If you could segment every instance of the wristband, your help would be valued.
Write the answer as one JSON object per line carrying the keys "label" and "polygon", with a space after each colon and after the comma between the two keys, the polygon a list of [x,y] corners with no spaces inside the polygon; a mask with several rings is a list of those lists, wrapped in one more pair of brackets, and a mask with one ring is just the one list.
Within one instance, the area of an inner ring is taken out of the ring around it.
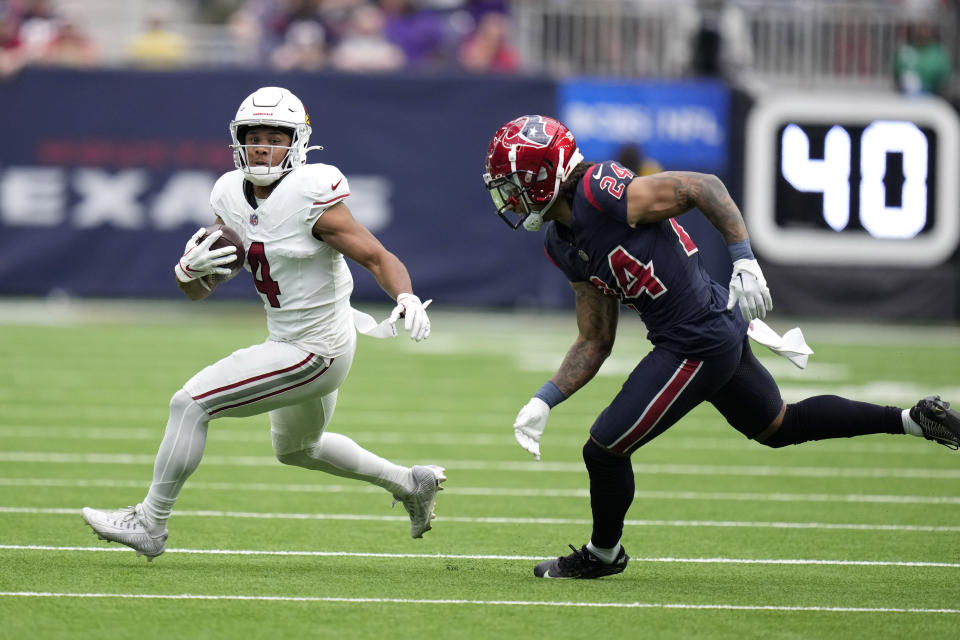
{"label": "wristband", "polygon": [[727,245],[728,251],[733,262],[742,259],[754,260],[755,258],[751,247],[750,240],[747,239],[743,241]]}
{"label": "wristband", "polygon": [[548,380],[533,396],[542,399],[550,408],[552,408],[567,398],[554,383]]}

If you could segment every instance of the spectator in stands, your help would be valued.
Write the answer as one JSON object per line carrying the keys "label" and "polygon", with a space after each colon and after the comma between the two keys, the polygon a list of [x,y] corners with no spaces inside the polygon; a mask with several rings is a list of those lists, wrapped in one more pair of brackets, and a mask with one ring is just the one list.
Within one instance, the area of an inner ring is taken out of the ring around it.
{"label": "spectator in stands", "polygon": [[96,43],[82,28],[77,21],[71,18],[60,20],[55,36],[47,45],[37,63],[50,66],[77,68],[91,68],[100,63],[100,51]]}
{"label": "spectator in stands", "polygon": [[15,76],[25,65],[27,61],[27,53],[18,34],[17,23],[12,15],[0,15],[0,81]]}
{"label": "spectator in stands", "polygon": [[402,50],[410,67],[415,68],[435,68],[445,64],[446,51],[445,47],[447,42],[446,36],[447,20],[441,12],[434,10],[419,10],[412,0],[378,0],[385,16],[384,32],[387,39]]}
{"label": "spectator in stands", "polygon": [[57,34],[59,17],[47,0],[29,0],[24,9],[19,15],[18,36],[24,47],[27,59],[31,60],[42,57],[47,47]]}
{"label": "spectator in stands", "polygon": [[326,38],[324,28],[317,20],[300,20],[289,25],[286,31],[284,42],[271,53],[271,66],[275,69],[281,71],[299,70],[304,71],[318,71],[326,65]]}
{"label": "spectator in stands", "polygon": [[228,17],[227,23],[234,38],[242,45],[256,52],[257,63],[270,63],[273,52],[284,44],[288,27],[295,21],[317,19],[314,5],[308,7],[305,0],[246,0]]}
{"label": "spectator in stands", "polygon": [[385,33],[385,20],[383,12],[375,5],[365,5],[354,10],[345,36],[332,52],[331,61],[333,67],[342,71],[358,72],[389,71],[403,68],[406,62],[404,51],[388,39]]}
{"label": "spectator in stands", "polygon": [[692,72],[698,76],[718,76],[732,79],[751,66],[753,57],[753,48],[746,18],[741,8],[734,3],[727,0],[699,0],[699,23],[693,36],[692,56]]}
{"label": "spectator in stands", "polygon": [[932,94],[947,98],[951,90],[952,66],[950,58],[938,37],[936,27],[925,18],[908,25],[906,42],[898,49],[894,61],[894,79],[897,89],[902,93],[909,95]]}
{"label": "spectator in stands", "polygon": [[128,54],[130,63],[135,66],[148,69],[167,69],[183,66],[187,58],[187,43],[183,37],[169,29],[168,22],[165,16],[158,11],[148,16],[145,30],[136,36],[130,45]]}
{"label": "spectator in stands", "polygon": [[507,73],[517,71],[519,67],[519,56],[510,39],[510,21],[505,14],[497,12],[488,12],[481,15],[475,31],[463,41],[459,51],[459,62],[462,67],[473,72],[494,72]]}
{"label": "spectator in stands", "polygon": [[328,50],[335,48],[351,32],[354,12],[363,6],[371,4],[373,0],[321,0],[318,9],[318,15],[325,31]]}
{"label": "spectator in stands", "polygon": [[623,145],[617,153],[616,160],[620,165],[632,171],[637,175],[642,177],[652,175],[663,171],[663,167],[654,159],[646,155],[641,144],[636,143]]}

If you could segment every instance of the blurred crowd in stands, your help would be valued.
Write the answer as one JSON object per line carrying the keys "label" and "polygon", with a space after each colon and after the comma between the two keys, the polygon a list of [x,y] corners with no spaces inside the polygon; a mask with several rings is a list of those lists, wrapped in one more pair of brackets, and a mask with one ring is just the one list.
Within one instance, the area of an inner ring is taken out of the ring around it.
{"label": "blurred crowd in stands", "polygon": [[[510,2],[521,4],[523,0],[124,0],[0,0],[0,79],[13,77],[26,66],[89,68],[102,66],[165,69],[207,65],[188,27],[212,25],[222,37],[217,46],[242,52],[242,63],[236,55],[232,63],[281,71],[320,71],[369,72],[402,70],[486,73],[513,73],[523,70]],[[753,66],[751,28],[737,0],[674,0],[672,15],[682,26],[670,47],[684,51],[683,75],[729,77]],[[894,87],[905,93],[946,94],[953,84],[953,51],[946,51],[937,36],[937,24],[905,22],[894,62],[888,73]],[[868,39],[850,37],[867,28],[862,25],[835,31],[842,40],[835,48],[838,66],[869,54]],[[138,17],[134,28],[97,39],[89,32],[106,9],[117,20],[122,11]],[[888,2],[902,12],[926,15],[938,7],[956,7],[960,0],[872,0],[873,4]],[[805,0],[767,0],[771,7],[806,7]],[[630,40],[621,33],[598,34],[612,46]],[[592,0],[555,0],[560,7],[590,6]],[[583,22],[579,14],[570,12],[566,19]],[[583,48],[582,43],[570,43],[571,52]],[[626,5],[650,0],[621,0]],[[860,47],[851,54],[848,45]],[[859,0],[844,0],[854,6]]]}
{"label": "blurred crowd in stands", "polygon": [[510,40],[507,0],[247,0],[226,18],[232,33],[251,47],[259,48],[262,61],[279,70],[314,70],[325,68],[354,72],[411,69],[459,68],[474,71],[514,72],[519,68],[518,55]]}
{"label": "blurred crowd in stands", "polygon": [[3,4],[0,14],[0,77],[9,77],[28,65],[62,66],[83,68],[96,66],[100,60],[99,48],[96,42],[88,36],[77,22],[63,16],[49,0],[33,0],[21,2],[11,0]]}
{"label": "blurred crowd in stands", "polygon": [[[248,49],[252,64],[282,71],[334,69],[348,72],[453,69],[477,72],[511,73],[519,70],[519,57],[510,39],[509,0],[217,0],[180,0],[180,8],[187,7],[194,21],[221,21],[233,38],[235,46]],[[65,66],[87,69],[104,63],[101,47],[68,12],[59,11],[57,0],[0,0],[0,76],[11,76],[27,65]],[[161,8],[148,8],[146,20],[138,33],[132,34],[123,64],[144,68],[177,68],[191,63],[188,41],[170,25],[167,13]]]}

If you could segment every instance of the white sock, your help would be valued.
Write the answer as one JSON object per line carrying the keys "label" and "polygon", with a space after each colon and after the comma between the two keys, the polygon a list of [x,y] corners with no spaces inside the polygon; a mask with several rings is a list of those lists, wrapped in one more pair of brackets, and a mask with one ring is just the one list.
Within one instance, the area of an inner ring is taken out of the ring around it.
{"label": "white sock", "polygon": [[614,563],[621,548],[619,541],[613,548],[600,548],[593,545],[592,541],[587,543],[587,549],[602,561],[607,564]]}
{"label": "white sock", "polygon": [[922,437],[923,433],[921,426],[918,424],[910,417],[908,409],[904,409],[901,415],[904,433]]}
{"label": "white sock", "polygon": [[204,452],[209,416],[185,391],[180,390],[171,398],[169,419],[155,460],[153,480],[147,495],[141,503],[148,531],[152,535],[160,535],[164,529],[183,484],[198,466]]}
{"label": "white sock", "polygon": [[363,448],[350,438],[341,434],[325,432],[321,437],[319,444],[303,452],[308,458],[302,466],[347,478],[362,480],[384,488],[392,494],[404,497],[410,494],[414,489],[411,471],[408,467],[397,465]]}

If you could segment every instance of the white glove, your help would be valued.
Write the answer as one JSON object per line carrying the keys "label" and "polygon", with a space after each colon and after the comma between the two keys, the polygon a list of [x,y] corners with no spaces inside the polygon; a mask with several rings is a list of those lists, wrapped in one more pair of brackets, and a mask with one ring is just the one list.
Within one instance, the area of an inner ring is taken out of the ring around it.
{"label": "white glove", "polygon": [[515,439],[523,448],[534,456],[536,460],[540,460],[540,439],[544,431],[549,414],[550,408],[543,400],[534,396],[520,411],[514,424]]}
{"label": "white glove", "polygon": [[422,304],[420,299],[411,293],[400,293],[397,298],[397,305],[393,310],[390,317],[390,322],[395,323],[400,317],[404,317],[404,329],[410,334],[410,338],[418,342],[429,337],[431,325],[426,310],[431,301]]}
{"label": "white glove", "polygon": [[174,268],[177,279],[185,284],[210,275],[230,275],[231,270],[222,265],[228,264],[235,259],[236,247],[229,246],[211,250],[210,246],[222,235],[222,231],[218,230],[210,234],[197,245],[197,242],[206,231],[202,227],[190,238],[185,247],[184,254]]}
{"label": "white glove", "polygon": [[757,318],[764,318],[767,311],[772,309],[772,298],[766,282],[759,265],[755,259],[739,259],[734,262],[732,276],[730,283],[727,310],[731,310],[738,303],[744,319],[749,322]]}

